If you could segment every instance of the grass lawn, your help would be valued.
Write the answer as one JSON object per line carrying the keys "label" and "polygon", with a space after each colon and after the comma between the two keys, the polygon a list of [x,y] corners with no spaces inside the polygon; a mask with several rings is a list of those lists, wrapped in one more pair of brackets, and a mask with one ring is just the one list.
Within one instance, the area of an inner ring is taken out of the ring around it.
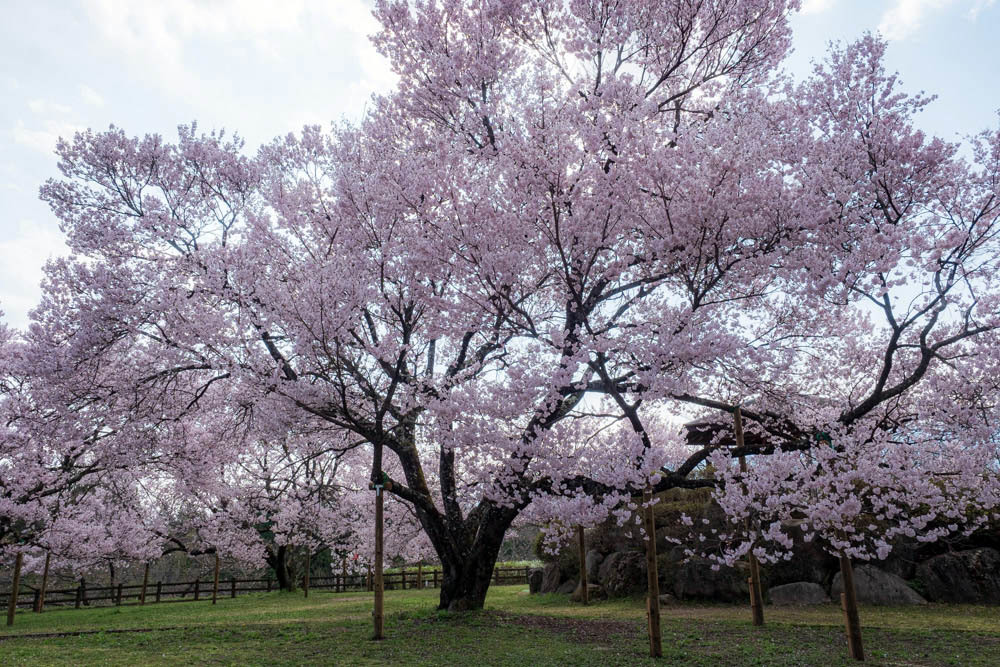
{"label": "grass lawn", "polygon": [[[492,587],[484,612],[457,615],[436,613],[437,590],[388,591],[386,595],[387,640],[371,642],[371,595],[311,591],[308,600],[297,594],[269,593],[222,599],[214,607],[208,602],[167,603],[82,610],[50,610],[40,615],[19,611],[14,628],[0,629],[0,665],[39,664],[306,664],[542,665],[632,665],[669,663],[718,667],[752,665],[848,665],[840,608],[833,605],[807,608],[766,608],[767,627],[756,629],[749,625],[749,608],[717,605],[680,605],[663,608],[664,662],[649,660],[642,599],[599,601],[586,608],[560,595],[529,596],[524,585]],[[1000,665],[1000,609],[995,607],[930,605],[918,608],[861,608],[869,663],[893,665]],[[20,636],[70,632],[94,633],[51,637]]]}

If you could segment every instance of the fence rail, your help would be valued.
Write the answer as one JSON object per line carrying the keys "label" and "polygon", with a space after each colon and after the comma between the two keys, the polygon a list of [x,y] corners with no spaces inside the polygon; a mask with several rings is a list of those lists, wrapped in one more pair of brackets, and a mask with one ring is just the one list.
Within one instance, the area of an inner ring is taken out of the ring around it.
{"label": "fence rail", "polygon": [[[74,588],[51,589],[45,590],[44,607],[77,608],[104,605],[134,605],[148,603],[195,601],[211,601],[213,594],[213,578],[203,580],[199,579],[188,582],[150,582],[145,587],[141,584],[120,584],[113,586],[87,586],[83,581]],[[383,574],[385,590],[441,587],[442,575],[439,569],[413,567]],[[373,590],[373,576],[371,572],[318,576],[309,576],[307,590],[331,590],[338,592]],[[219,580],[217,596],[234,598],[241,594],[256,592],[268,592],[279,589],[276,579],[231,579]],[[492,584],[497,585],[526,584],[531,567],[500,567],[494,569]],[[41,590],[28,587],[19,591],[16,602],[16,607],[38,610]],[[10,592],[1,595],[3,609],[9,605]],[[305,579],[298,583],[305,588]]]}

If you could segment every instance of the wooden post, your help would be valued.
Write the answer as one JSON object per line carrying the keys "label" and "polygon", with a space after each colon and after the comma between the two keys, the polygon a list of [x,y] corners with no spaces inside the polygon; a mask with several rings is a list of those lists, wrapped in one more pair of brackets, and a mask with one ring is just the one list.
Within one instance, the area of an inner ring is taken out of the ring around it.
{"label": "wooden post", "polygon": [[43,570],[43,575],[38,600],[35,611],[40,614],[44,607],[45,597],[47,589],[47,585],[50,565],[51,552],[47,552]]}
{"label": "wooden post", "polygon": [[80,585],[81,595],[81,601],[84,606],[89,605],[86,595],[86,587],[85,578],[81,577]]}
{"label": "wooden post", "polygon": [[40,600],[40,593],[41,593],[40,589],[35,589],[33,594],[32,611],[37,614],[39,610]]}
{"label": "wooden post", "polygon": [[231,578],[231,598],[235,598],[236,596],[236,582],[235,578]]}
{"label": "wooden post", "polygon": [[82,602],[83,592],[82,584],[77,586],[76,592],[75,605],[75,609],[80,609]]}
{"label": "wooden post", "polygon": [[116,606],[120,606],[122,602],[122,594],[123,586],[120,582],[117,586],[115,601]]}
{"label": "wooden post", "polygon": [[[752,551],[752,546],[748,555],[750,574],[748,581],[752,615],[752,625],[757,626],[764,626],[763,601],[759,563]],[[737,405],[734,411],[734,427],[736,446],[741,449],[744,445],[744,435],[741,411]],[[741,473],[746,474],[748,470],[745,456],[740,455],[739,462]],[[747,518],[745,526],[749,537],[751,526],[750,518]]]}
{"label": "wooden post", "polygon": [[433,586],[434,588],[438,588],[439,572],[437,568],[433,569]]}
{"label": "wooden post", "polygon": [[162,582],[157,581],[156,585],[155,598],[155,602],[158,603],[161,601],[161,592]]}
{"label": "wooden post", "polygon": [[424,582],[422,566],[422,561],[418,563],[418,575],[417,573],[418,580],[418,588],[422,590],[424,587]]}
{"label": "wooden post", "polygon": [[272,588],[272,582],[270,577],[269,575],[266,579],[266,588],[267,592],[271,592]]}
{"label": "wooden post", "polygon": [[[384,588],[383,565],[383,535],[384,489],[377,485],[376,489],[375,510],[375,561],[374,584],[374,639],[379,640],[384,639]],[[375,467],[380,483],[382,474],[381,467],[381,445],[376,445],[376,455],[377,463]]]}
{"label": "wooden post", "polygon": [[199,600],[200,588],[200,580],[196,578],[196,580],[194,583],[194,600],[197,601]]}
{"label": "wooden post", "polygon": [[366,584],[366,589],[369,593],[373,591],[372,571],[370,563],[366,567],[367,571]]}
{"label": "wooden post", "polygon": [[7,626],[13,626],[17,601],[19,589],[20,577],[23,560],[23,553],[18,551],[15,561],[7,614]]}
{"label": "wooden post", "polygon": [[852,564],[849,557],[842,552],[840,556],[840,566],[842,578],[843,590],[841,597],[842,606],[844,613],[849,653],[852,658],[859,661],[865,661],[859,616],[855,583]]}
{"label": "wooden post", "polygon": [[213,583],[212,602],[214,606],[217,602],[219,584],[220,564],[220,558],[218,553],[216,550],[215,558]]}
{"label": "wooden post", "polygon": [[311,549],[308,549],[306,554],[305,569],[303,580],[303,584],[304,598],[308,598],[310,581],[311,555]]}
{"label": "wooden post", "polygon": [[345,593],[348,587],[347,570],[347,558],[345,555],[342,559],[342,568],[341,572],[342,582],[342,589]]}
{"label": "wooden post", "polygon": [[658,574],[656,551],[655,519],[652,503],[652,486],[647,484],[643,497],[644,507],[643,512],[647,543],[646,545],[647,585],[647,610],[648,630],[650,646],[650,656],[656,658],[662,657],[662,641],[660,621]]}
{"label": "wooden post", "polygon": [[143,581],[140,596],[140,606],[144,606],[147,590],[148,585],[149,565],[148,561],[145,565],[144,570]]}
{"label": "wooden post", "polygon": [[583,526],[578,526],[577,530],[578,538],[578,544],[580,560],[580,570],[581,600],[584,605],[589,605],[589,600],[588,579],[586,561],[585,535]]}

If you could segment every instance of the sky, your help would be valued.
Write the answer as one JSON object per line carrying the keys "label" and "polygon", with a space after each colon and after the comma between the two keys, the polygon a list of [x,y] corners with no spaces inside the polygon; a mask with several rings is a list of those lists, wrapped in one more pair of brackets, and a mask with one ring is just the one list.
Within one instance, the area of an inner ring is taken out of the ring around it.
{"label": "sky", "polygon": [[[37,194],[45,179],[58,176],[54,151],[56,140],[88,127],[99,131],[113,124],[136,136],[154,132],[173,140],[177,125],[197,121],[202,130],[224,128],[245,138],[249,149],[308,124],[360,118],[372,93],[390,90],[395,78],[366,38],[378,28],[364,0],[0,0],[0,309],[9,325],[22,328],[39,297],[44,261],[67,252],[55,218]],[[1000,5],[995,0],[803,0],[803,10],[793,18],[794,49],[785,66],[795,76],[805,76],[831,40],[850,41],[870,30],[889,39],[888,68],[899,71],[905,90],[939,95],[918,121],[924,130],[952,141],[997,124],[1000,99]]]}

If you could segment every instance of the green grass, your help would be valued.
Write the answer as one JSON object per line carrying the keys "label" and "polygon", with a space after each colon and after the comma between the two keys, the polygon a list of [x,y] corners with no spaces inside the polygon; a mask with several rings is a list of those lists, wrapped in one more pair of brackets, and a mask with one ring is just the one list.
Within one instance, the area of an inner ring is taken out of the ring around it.
{"label": "green grass", "polygon": [[[3,665],[38,664],[290,664],[563,665],[634,665],[671,663],[689,665],[847,665],[840,610],[834,605],[805,608],[766,608],[767,626],[751,628],[747,608],[721,605],[680,605],[663,608],[664,662],[656,663],[648,658],[643,599],[599,601],[586,608],[559,595],[528,595],[525,586],[492,587],[484,613],[448,614],[436,612],[437,590],[390,591],[386,594],[387,640],[372,642],[370,594],[312,592],[307,600],[299,594],[269,593],[220,600],[216,607],[207,602],[165,603],[157,605],[18,613],[15,627],[0,629],[0,661]],[[914,665],[1000,665],[1000,608],[932,605],[918,608],[862,608],[866,647],[871,664]],[[98,634],[36,638],[21,635],[94,631]]]}

